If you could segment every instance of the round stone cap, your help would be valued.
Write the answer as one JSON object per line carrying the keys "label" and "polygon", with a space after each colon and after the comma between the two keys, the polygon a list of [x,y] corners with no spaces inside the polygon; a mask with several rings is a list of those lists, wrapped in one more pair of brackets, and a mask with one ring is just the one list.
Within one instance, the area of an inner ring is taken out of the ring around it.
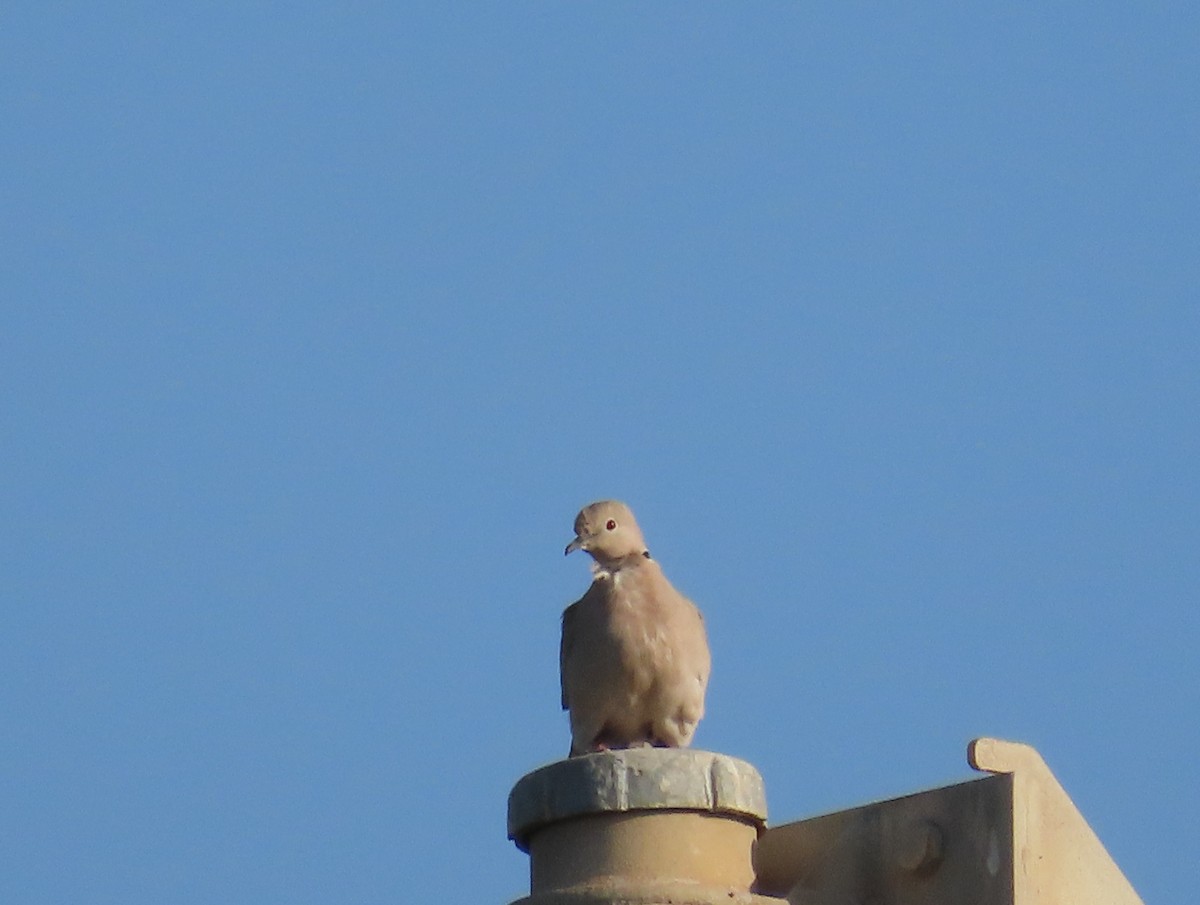
{"label": "round stone cap", "polygon": [[513,788],[508,799],[508,836],[524,851],[531,834],[540,828],[565,819],[586,815],[660,809],[685,810],[737,817],[762,829],[767,815],[765,791],[761,776],[750,763],[725,755],[690,749],[644,747],[598,752],[555,762],[524,775]]}

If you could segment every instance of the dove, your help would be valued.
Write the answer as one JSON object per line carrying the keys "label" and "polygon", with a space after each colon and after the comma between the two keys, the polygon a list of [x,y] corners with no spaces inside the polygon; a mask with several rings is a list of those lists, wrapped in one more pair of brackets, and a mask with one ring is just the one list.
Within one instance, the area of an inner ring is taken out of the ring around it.
{"label": "dove", "polygon": [[572,756],[605,749],[637,746],[688,747],[704,711],[704,701],[711,663],[703,619],[697,607],[673,587],[649,552],[630,508],[622,502],[607,500],[589,504],[577,515],[574,525],[576,536],[565,548],[565,555],[582,549],[593,558],[593,582],[583,597],[563,611],[560,656],[562,707],[569,712]]}

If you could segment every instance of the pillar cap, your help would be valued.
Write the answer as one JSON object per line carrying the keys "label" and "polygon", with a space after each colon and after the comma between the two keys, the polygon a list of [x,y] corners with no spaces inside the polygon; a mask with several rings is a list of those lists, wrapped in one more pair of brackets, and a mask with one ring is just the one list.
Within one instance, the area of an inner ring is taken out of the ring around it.
{"label": "pillar cap", "polygon": [[524,851],[530,836],[539,828],[567,819],[588,815],[659,809],[685,810],[737,817],[762,829],[767,815],[766,798],[762,777],[751,764],[731,756],[690,749],[644,747],[593,753],[552,763],[523,776],[512,789],[508,801],[508,836]]}

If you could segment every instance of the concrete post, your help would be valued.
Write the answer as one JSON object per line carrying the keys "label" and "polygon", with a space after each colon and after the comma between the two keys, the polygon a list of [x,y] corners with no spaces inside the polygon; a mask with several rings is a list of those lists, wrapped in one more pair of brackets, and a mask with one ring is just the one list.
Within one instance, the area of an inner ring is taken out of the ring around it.
{"label": "concrete post", "polygon": [[526,775],[513,787],[508,804],[508,835],[531,858],[531,894],[513,905],[765,905],[778,905],[783,901],[753,894],[752,847],[764,827],[767,806],[761,777],[750,764],[727,756],[688,749],[638,748],[597,753],[556,762]]}

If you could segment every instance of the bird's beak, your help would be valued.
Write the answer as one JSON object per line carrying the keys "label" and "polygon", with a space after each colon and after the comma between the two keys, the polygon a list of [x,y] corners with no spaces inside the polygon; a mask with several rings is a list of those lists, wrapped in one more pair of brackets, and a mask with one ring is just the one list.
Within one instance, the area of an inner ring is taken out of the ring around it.
{"label": "bird's beak", "polygon": [[565,547],[564,555],[568,555],[573,552],[584,547],[584,541],[581,537],[577,536]]}

